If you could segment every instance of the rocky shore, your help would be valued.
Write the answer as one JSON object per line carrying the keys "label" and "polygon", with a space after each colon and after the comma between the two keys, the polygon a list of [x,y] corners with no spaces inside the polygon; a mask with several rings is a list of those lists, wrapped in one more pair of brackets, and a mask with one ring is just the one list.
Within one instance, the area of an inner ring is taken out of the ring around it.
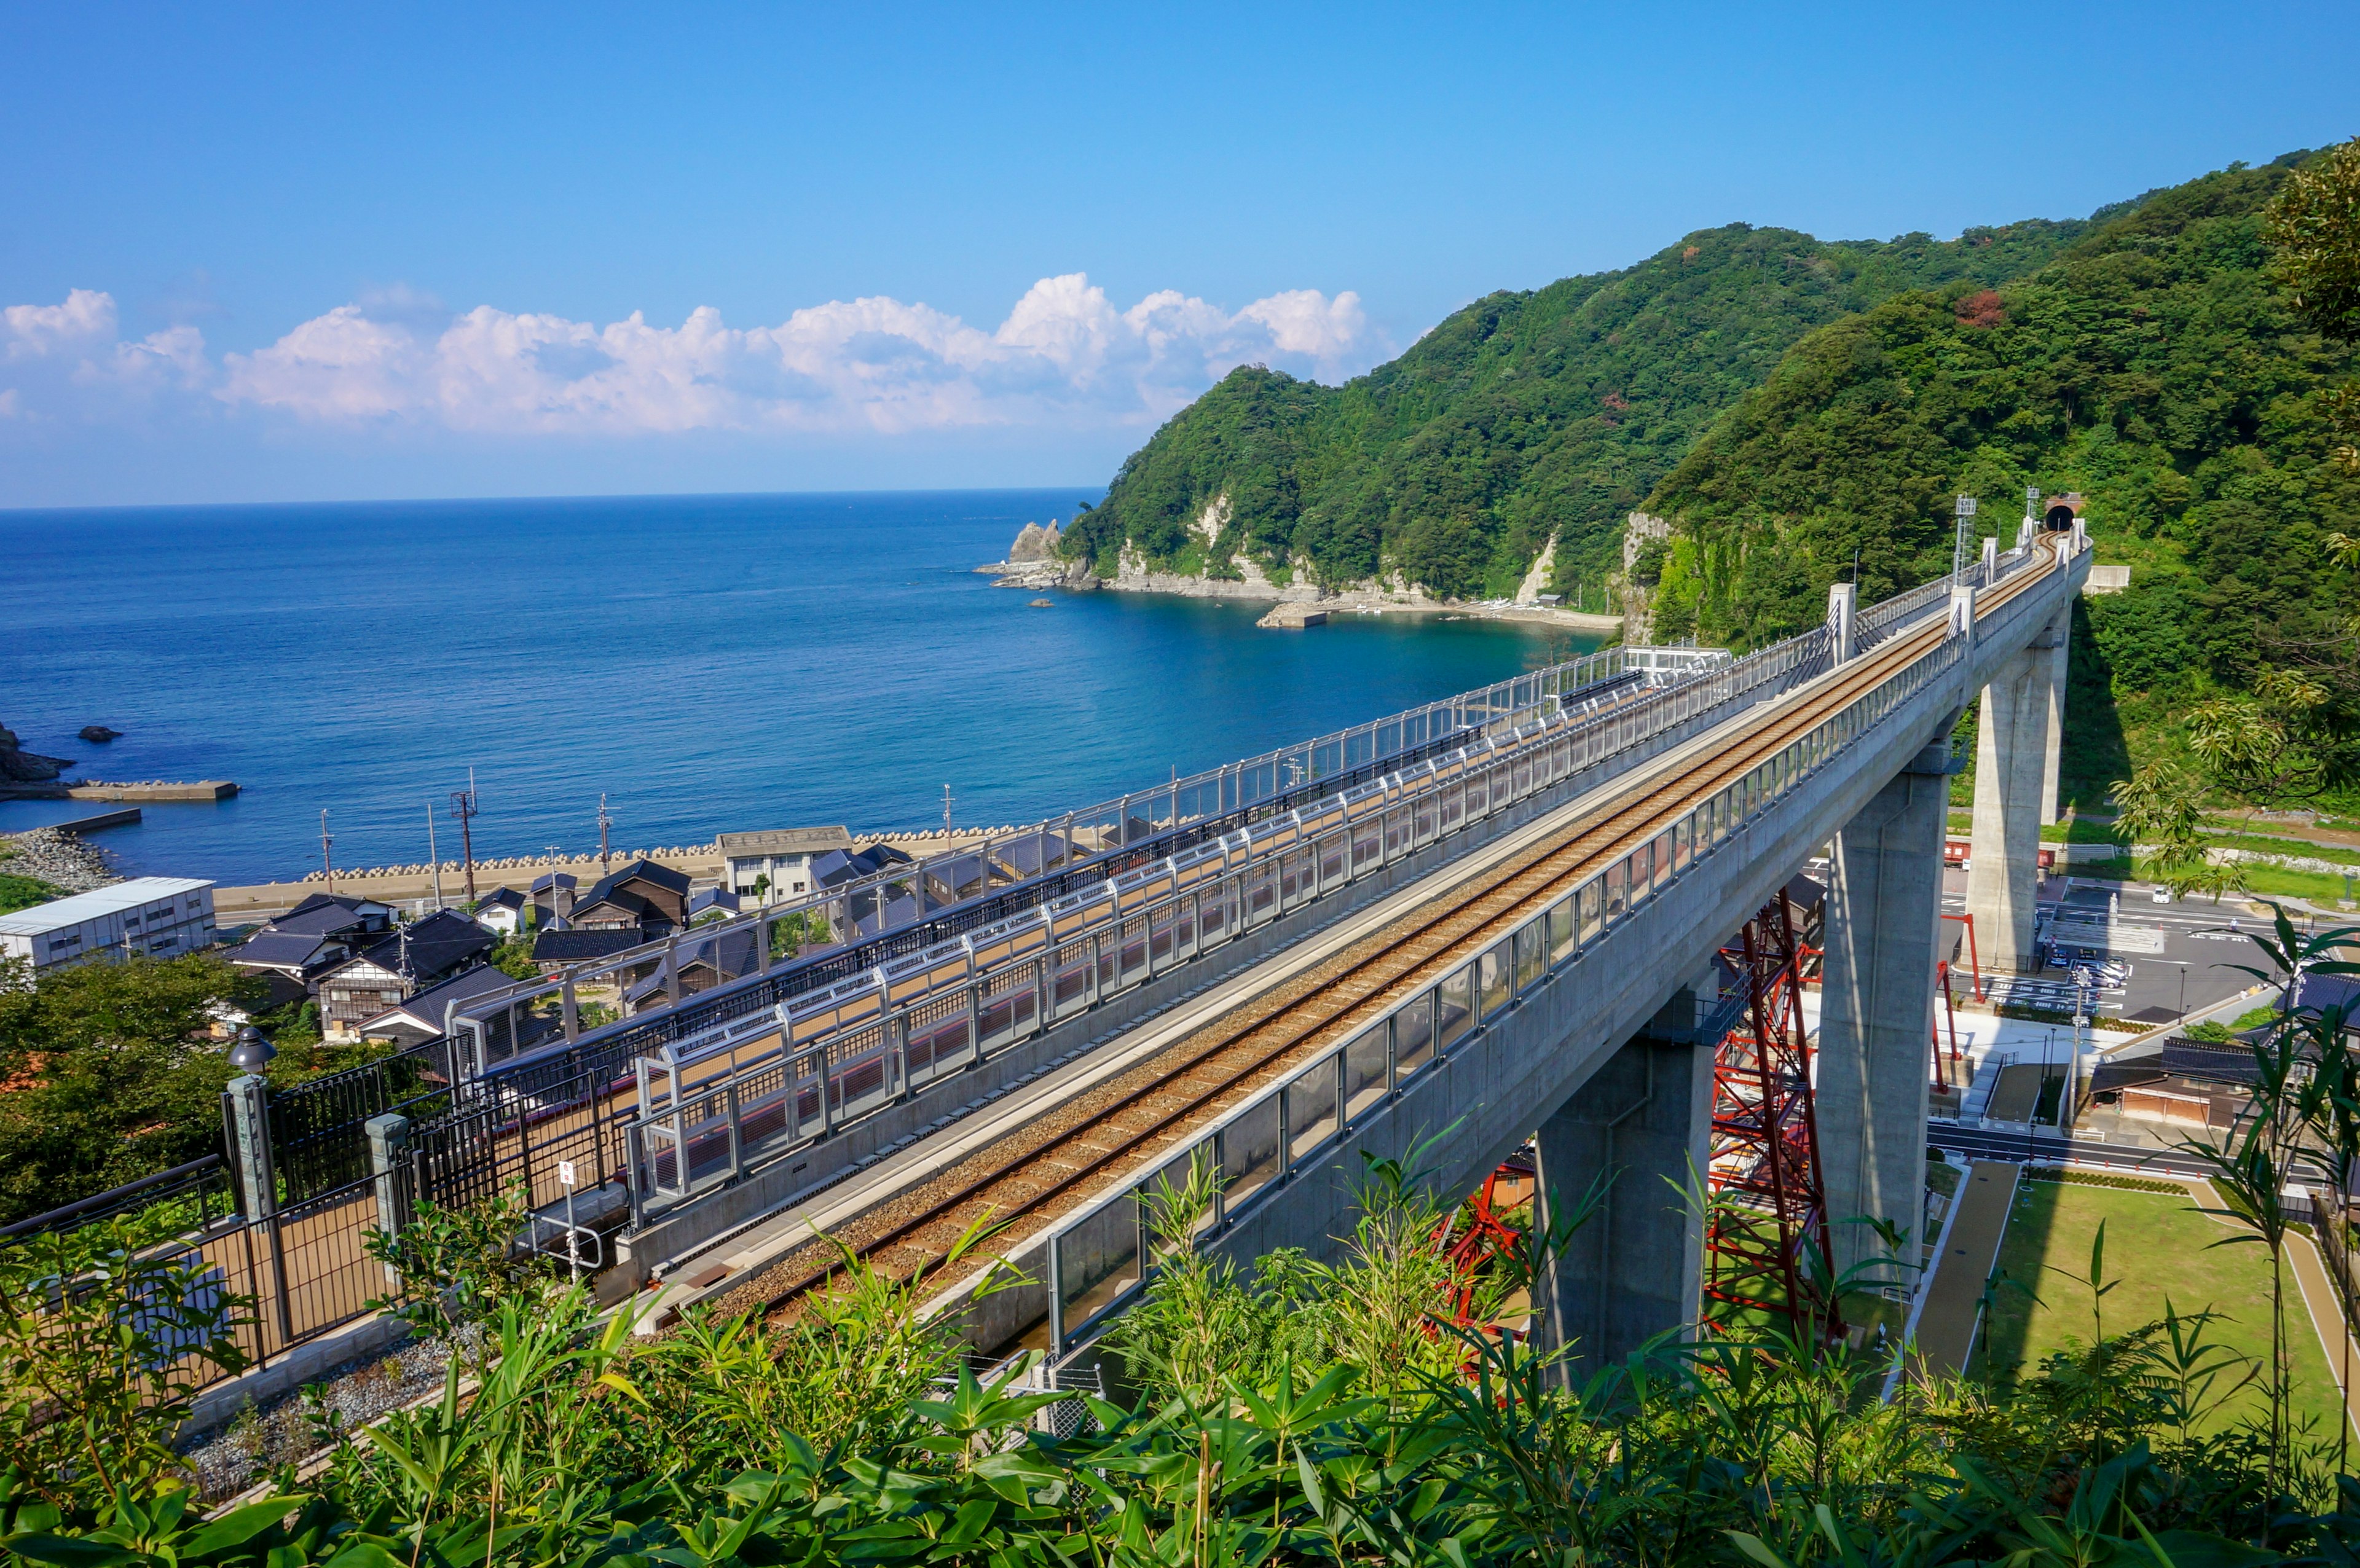
{"label": "rocky shore", "polygon": [[1018,535],[1006,560],[973,569],[994,577],[993,587],[1042,591],[1142,593],[1261,602],[1275,606],[1256,624],[1270,629],[1298,629],[1328,624],[1341,615],[1402,615],[1514,621],[1557,626],[1587,633],[1619,634],[1625,629],[1624,617],[1568,610],[1538,603],[1538,585],[1545,581],[1550,555],[1546,551],[1514,600],[1472,602],[1434,597],[1396,572],[1389,582],[1372,581],[1337,590],[1322,587],[1301,574],[1285,583],[1273,581],[1257,562],[1240,555],[1232,561],[1238,575],[1223,578],[1155,572],[1129,546],[1120,552],[1115,576],[1099,579],[1086,560],[1065,560],[1056,553],[1063,536],[1054,521],[1047,528],[1029,522]]}
{"label": "rocky shore", "polygon": [[0,837],[0,841],[11,853],[0,860],[0,870],[48,882],[71,893],[90,891],[125,880],[101,852],[75,835],[48,827]]}

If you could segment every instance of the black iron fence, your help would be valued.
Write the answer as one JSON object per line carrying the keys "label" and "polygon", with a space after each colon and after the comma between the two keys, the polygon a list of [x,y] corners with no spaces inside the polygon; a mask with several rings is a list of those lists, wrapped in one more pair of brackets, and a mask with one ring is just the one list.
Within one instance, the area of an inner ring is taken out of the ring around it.
{"label": "black iron fence", "polygon": [[365,1126],[375,1116],[396,1113],[421,1119],[448,1110],[453,1078],[449,1042],[439,1038],[355,1067],[274,1091],[269,1097],[270,1135],[278,1177],[286,1201],[304,1201],[367,1177],[369,1171]]}
{"label": "black iron fence", "polygon": [[[240,1212],[238,1171],[219,1155],[207,1157],[0,1228],[0,1247],[41,1235],[68,1235],[104,1226],[141,1253],[179,1259],[195,1277],[197,1293],[246,1300],[252,1307],[237,1334],[239,1345],[257,1366],[367,1314],[388,1286],[383,1270],[367,1258],[366,1237],[377,1215],[372,1182],[366,1178],[277,1208],[272,1214],[254,1219]],[[201,1386],[224,1376],[213,1364],[196,1362]]]}

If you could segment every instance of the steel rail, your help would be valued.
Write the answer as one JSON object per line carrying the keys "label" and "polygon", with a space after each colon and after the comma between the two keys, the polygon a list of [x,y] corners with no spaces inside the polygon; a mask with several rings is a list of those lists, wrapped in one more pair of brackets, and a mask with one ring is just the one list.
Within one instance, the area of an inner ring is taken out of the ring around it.
{"label": "steel rail", "polygon": [[[1912,628],[1852,660],[1839,681],[1821,688],[1716,756],[1706,768],[1685,772],[1674,791],[1650,794],[1651,775],[1625,779],[1606,803],[1607,813],[1569,839],[1468,879],[1465,894],[1404,931],[1400,924],[1362,940],[1367,951],[1306,996],[1287,999],[1259,1017],[1238,1023],[1163,1072],[1165,1083],[1176,1082],[1295,1014],[1314,1014],[1241,1063],[1223,1063],[1221,1080],[1039,1189],[1003,1214],[986,1209],[1002,1225],[1032,1215],[1305,1047],[1316,1055],[1319,1039],[1372,1007],[1382,1011],[1392,993],[1418,986],[1498,941],[1503,922],[1512,930],[1529,905],[1557,896],[1569,880],[1578,886],[1618,848],[1644,841],[1787,746],[1916,659],[1947,634],[1947,626]],[[935,1226],[964,1225],[956,1213],[1136,1111],[1136,1100],[1105,1111],[974,1178],[924,1210],[852,1247],[852,1257],[870,1260]],[[840,1258],[771,1295],[766,1311],[774,1316],[845,1270]],[[1977,605],[1978,621],[2047,577],[2046,572],[2016,576]],[[1320,1006],[1358,976],[1406,957],[1406,965],[1331,1008]],[[1427,946],[1427,939],[1473,908],[1504,896],[1505,905],[1480,914],[1475,924]],[[912,1274],[949,1253],[941,1245],[909,1267]]]}

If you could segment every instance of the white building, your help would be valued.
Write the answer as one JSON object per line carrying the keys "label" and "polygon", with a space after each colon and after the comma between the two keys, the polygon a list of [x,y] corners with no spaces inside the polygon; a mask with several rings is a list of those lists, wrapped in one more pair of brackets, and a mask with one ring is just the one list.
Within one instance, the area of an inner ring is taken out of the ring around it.
{"label": "white building", "polygon": [[765,905],[805,895],[811,890],[810,863],[815,856],[832,851],[848,851],[854,843],[847,828],[835,826],[719,833],[716,840],[726,864],[720,887],[742,898],[757,898]]}
{"label": "white building", "polygon": [[141,954],[165,958],[180,956],[211,945],[216,938],[211,880],[150,877],[139,877],[0,916],[0,954],[28,961],[36,973],[100,958],[118,959]]}

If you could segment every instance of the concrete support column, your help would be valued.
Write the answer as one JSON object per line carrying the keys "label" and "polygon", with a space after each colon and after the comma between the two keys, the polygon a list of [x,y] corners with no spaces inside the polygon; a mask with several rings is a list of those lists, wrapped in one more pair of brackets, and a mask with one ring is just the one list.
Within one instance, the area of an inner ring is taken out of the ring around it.
{"label": "concrete support column", "polygon": [[1873,1231],[1847,1221],[1862,1215],[1886,1219],[1917,1234],[1922,1218],[1927,1108],[1949,775],[1948,726],[1939,741],[1927,747],[1838,833],[1830,871],[1815,1106],[1830,1237],[1840,1272],[1882,1250]]}
{"label": "concrete support column", "polygon": [[2050,721],[2055,711],[2054,675],[2059,628],[2053,626],[1997,668],[1983,694],[1973,807],[1973,845],[1967,903],[1984,964],[2003,973],[2027,973],[2038,966],[2034,940],[2038,857],[2045,785],[2058,737]]}
{"label": "concrete support column", "polygon": [[1827,619],[1830,642],[1831,662],[1839,666],[1849,661],[1856,652],[1856,585],[1852,583],[1837,583],[1830,586]]}
{"label": "concrete support column", "polygon": [[2049,717],[2039,821],[2042,825],[2052,825],[2060,820],[2060,796],[2062,730],[2069,675],[2071,617],[2070,608],[2056,624],[2049,691]]}
{"label": "concrete support column", "polygon": [[1642,1036],[1622,1046],[1537,1132],[1539,1181],[1562,1211],[1578,1204],[1600,1177],[1612,1179],[1599,1209],[1544,1274],[1536,1329],[1546,1347],[1571,1346],[1568,1363],[1576,1379],[1619,1360],[1659,1333],[1695,1324],[1699,1309],[1703,1258],[1701,1215],[1691,1213],[1682,1194],[1702,1173],[1709,1160],[1713,1051],[1710,1045],[1660,1042]]}

